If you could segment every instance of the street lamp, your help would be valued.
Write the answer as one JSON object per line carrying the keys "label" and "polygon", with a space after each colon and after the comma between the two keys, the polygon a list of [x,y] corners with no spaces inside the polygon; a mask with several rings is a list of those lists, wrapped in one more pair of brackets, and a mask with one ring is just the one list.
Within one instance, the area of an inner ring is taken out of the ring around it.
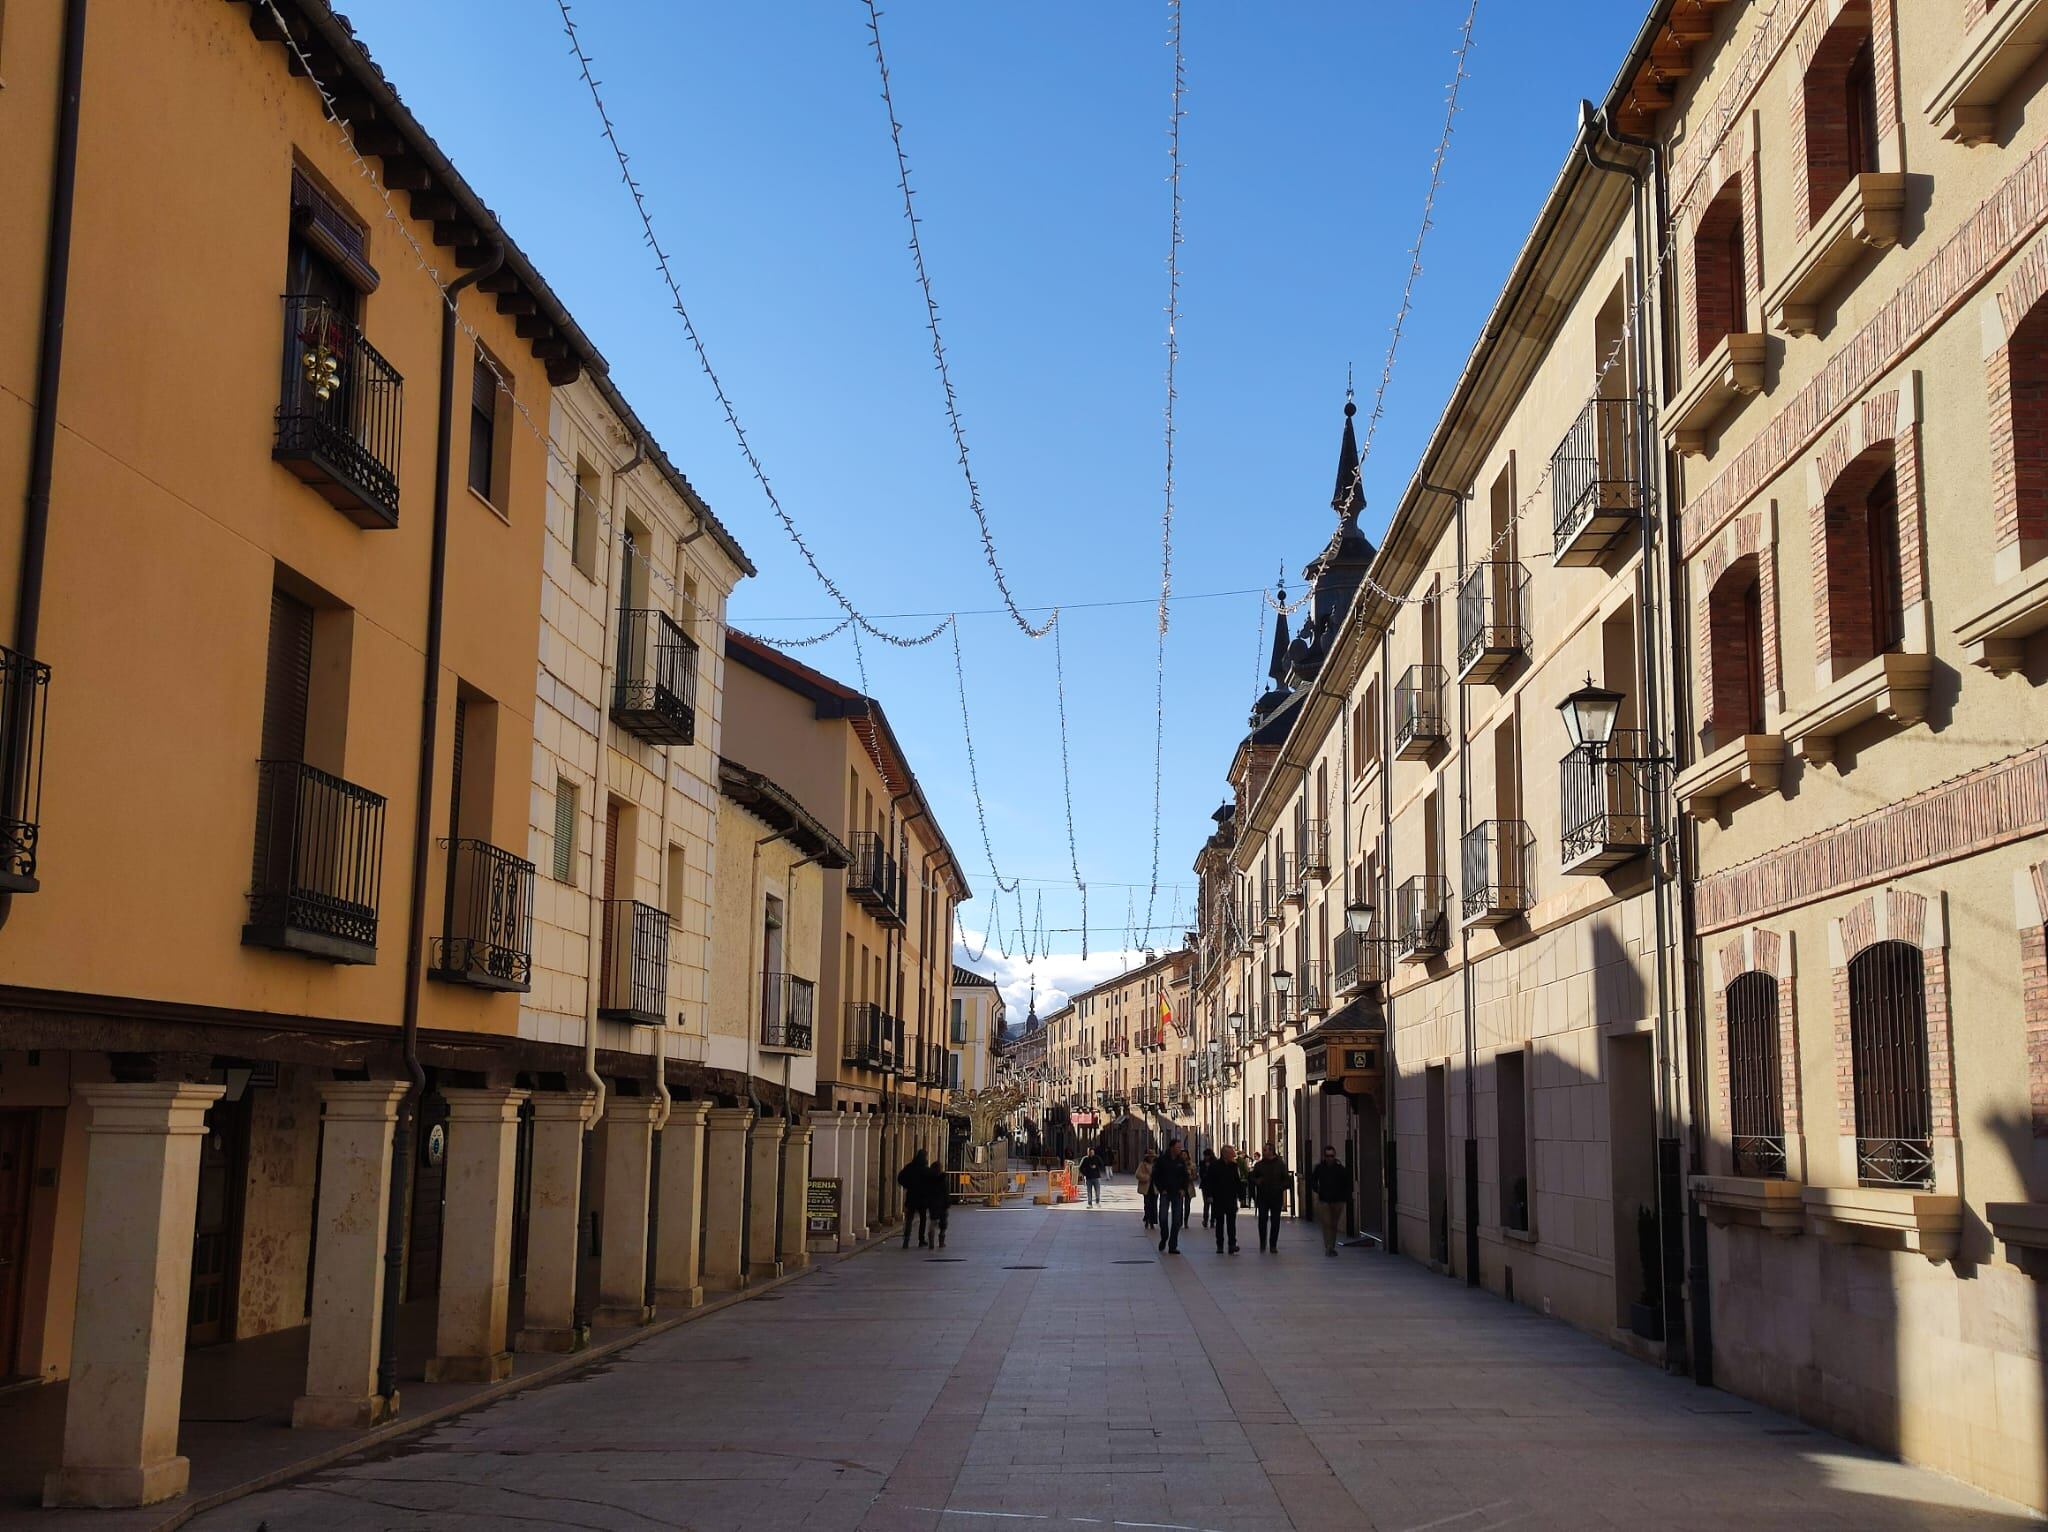
{"label": "street lamp", "polygon": [[1605,747],[1612,735],[1623,698],[1623,693],[1595,684],[1589,673],[1584,684],[1567,696],[1559,707],[1571,744],[1576,748],[1589,746],[1598,749]]}
{"label": "street lamp", "polygon": [[1285,969],[1276,969],[1271,976],[1272,984],[1283,1005],[1290,995],[1293,975]]}
{"label": "street lamp", "polygon": [[1345,918],[1348,929],[1353,936],[1362,940],[1369,936],[1375,913],[1373,905],[1361,897],[1355,897],[1345,906]]}

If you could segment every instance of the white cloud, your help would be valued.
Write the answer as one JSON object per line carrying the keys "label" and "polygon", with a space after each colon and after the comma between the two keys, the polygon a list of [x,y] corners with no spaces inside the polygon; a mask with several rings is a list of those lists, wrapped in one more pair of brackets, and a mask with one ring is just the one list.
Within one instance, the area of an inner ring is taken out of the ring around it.
{"label": "white cloud", "polygon": [[1036,977],[1036,1005],[1041,1018],[1050,1015],[1074,995],[1141,965],[1146,954],[1136,951],[1091,952],[1085,959],[1077,953],[1049,953],[1027,962],[1021,957],[1004,958],[991,944],[977,962],[970,955],[981,948],[984,933],[969,931],[962,933],[967,940],[955,943],[954,962],[994,979],[1007,1007],[1007,1021],[1014,1026],[1022,1024],[1032,999],[1032,978]]}

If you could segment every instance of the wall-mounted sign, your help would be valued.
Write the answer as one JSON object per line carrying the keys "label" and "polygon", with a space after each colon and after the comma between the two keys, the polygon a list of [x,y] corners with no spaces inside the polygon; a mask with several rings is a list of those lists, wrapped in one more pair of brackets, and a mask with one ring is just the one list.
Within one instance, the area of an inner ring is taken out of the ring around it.
{"label": "wall-mounted sign", "polygon": [[840,1231],[841,1219],[841,1180],[836,1177],[812,1177],[807,1180],[805,1206],[807,1235],[837,1238]]}
{"label": "wall-mounted sign", "polygon": [[1378,1048],[1373,1047],[1357,1047],[1344,1049],[1344,1069],[1346,1073],[1367,1072],[1377,1070],[1379,1066]]}
{"label": "wall-mounted sign", "polygon": [[432,1166],[440,1166],[445,1160],[447,1140],[447,1128],[444,1122],[435,1122],[428,1128],[424,1137],[423,1150],[427,1165]]}

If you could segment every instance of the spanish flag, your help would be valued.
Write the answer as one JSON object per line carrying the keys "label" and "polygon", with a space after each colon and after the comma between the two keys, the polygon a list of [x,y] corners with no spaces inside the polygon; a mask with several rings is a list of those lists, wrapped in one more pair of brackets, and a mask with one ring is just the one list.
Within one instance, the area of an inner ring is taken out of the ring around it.
{"label": "spanish flag", "polygon": [[1167,1027],[1174,1025],[1174,1019],[1169,1005],[1163,994],[1159,1001],[1160,1011],[1160,1019],[1162,1031]]}

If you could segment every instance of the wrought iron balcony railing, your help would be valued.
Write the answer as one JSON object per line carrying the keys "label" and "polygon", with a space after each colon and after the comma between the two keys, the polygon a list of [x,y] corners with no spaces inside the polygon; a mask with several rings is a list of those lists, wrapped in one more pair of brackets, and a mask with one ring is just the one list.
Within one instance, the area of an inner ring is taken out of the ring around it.
{"label": "wrought iron balcony railing", "polygon": [[1332,965],[1334,993],[1339,997],[1384,985],[1389,977],[1391,940],[1379,936],[1358,937],[1348,930],[1341,930],[1333,940],[1334,960]]}
{"label": "wrought iron balcony railing", "polygon": [[813,981],[775,970],[767,970],[762,974],[760,1046],[764,1049],[800,1053],[809,1053],[813,1046],[815,1014],[815,987]]}
{"label": "wrought iron balcony railing", "polygon": [[1867,1186],[1933,1187],[1935,1180],[1931,1140],[1927,1138],[1859,1138],[1855,1139],[1858,1182]]}
{"label": "wrought iron balcony railing", "polygon": [[1298,854],[1296,858],[1298,878],[1303,884],[1310,878],[1325,879],[1329,876],[1329,825],[1325,819],[1307,819],[1297,823]]}
{"label": "wrought iron balcony railing", "polygon": [[1461,581],[1458,600],[1459,670],[1461,682],[1489,682],[1506,672],[1530,648],[1531,638],[1527,622],[1528,571],[1518,562],[1493,562],[1474,565]]}
{"label": "wrought iron balcony railing", "polygon": [[693,743],[698,647],[668,614],[656,609],[622,609],[611,717],[620,727],[651,744],[686,745]]}
{"label": "wrought iron balcony railing", "polygon": [[1526,823],[1516,818],[1483,821],[1467,831],[1462,842],[1463,915],[1466,925],[1495,926],[1522,916],[1534,903],[1531,882],[1533,840]]}
{"label": "wrought iron balcony railing", "polygon": [[1733,1159],[1735,1174],[1739,1176],[1783,1179],[1788,1173],[1786,1142],[1782,1135],[1738,1135],[1733,1138]]}
{"label": "wrought iron balcony railing", "polygon": [[434,939],[430,978],[492,990],[526,992],[530,990],[535,867],[531,862],[478,839],[458,839],[450,850],[443,936]]}
{"label": "wrought iron balcony railing", "polygon": [[0,892],[23,893],[36,891],[42,770],[50,666],[0,646]]}
{"label": "wrought iron balcony railing", "polygon": [[1274,862],[1277,892],[1281,903],[1300,906],[1305,900],[1300,857],[1292,851],[1276,855]]}
{"label": "wrought iron balcony railing", "polygon": [[599,1016],[638,1025],[661,1025],[665,1018],[669,921],[664,911],[632,899],[604,900],[601,911]]}
{"label": "wrought iron balcony railing", "polygon": [[1425,759],[1443,745],[1447,736],[1443,695],[1446,683],[1444,667],[1436,664],[1416,664],[1408,667],[1396,684],[1393,696],[1393,740],[1395,757],[1404,760]]}
{"label": "wrought iron balcony railing", "polygon": [[289,293],[283,297],[284,327],[281,386],[272,456],[363,528],[395,528],[399,509],[399,456],[402,420],[402,378],[365,338],[352,317],[323,297]]}
{"label": "wrought iron balcony railing", "polygon": [[380,795],[299,761],[259,760],[255,850],[249,919],[242,932],[243,944],[288,950],[348,963],[374,962],[377,937],[385,799]]}
{"label": "wrought iron balcony railing", "polygon": [[1417,875],[1400,884],[1395,891],[1395,940],[1397,953],[1404,960],[1417,961],[1442,955],[1448,948],[1448,928],[1449,880],[1441,875]]}
{"label": "wrought iron balcony railing", "polygon": [[879,1007],[870,1002],[851,1001],[846,1003],[841,1055],[844,1062],[862,1067],[881,1068],[883,1061],[884,1017]]}
{"label": "wrought iron balcony railing", "polygon": [[1554,530],[1554,563],[1561,566],[1594,565],[1611,550],[1622,533],[1635,521],[1640,509],[1638,433],[1640,411],[1635,397],[1590,399],[1554,453],[1550,467]]}
{"label": "wrought iron balcony railing", "polygon": [[1647,797],[1641,767],[1619,763],[1615,758],[1640,761],[1648,757],[1647,734],[1638,730],[1616,730],[1605,746],[1588,744],[1574,749],[1560,762],[1561,864],[1566,873],[1601,873],[1646,851],[1650,836]]}
{"label": "wrought iron balcony railing", "polygon": [[888,851],[885,840],[878,831],[857,831],[852,838],[853,862],[848,874],[848,887],[854,898],[872,911],[876,918],[887,924],[900,926],[903,922],[905,888],[903,874],[896,857]]}
{"label": "wrought iron balcony railing", "polygon": [[1331,1003],[1325,963],[1320,958],[1297,962],[1294,983],[1293,999],[1298,1018],[1303,1020],[1326,1014]]}

